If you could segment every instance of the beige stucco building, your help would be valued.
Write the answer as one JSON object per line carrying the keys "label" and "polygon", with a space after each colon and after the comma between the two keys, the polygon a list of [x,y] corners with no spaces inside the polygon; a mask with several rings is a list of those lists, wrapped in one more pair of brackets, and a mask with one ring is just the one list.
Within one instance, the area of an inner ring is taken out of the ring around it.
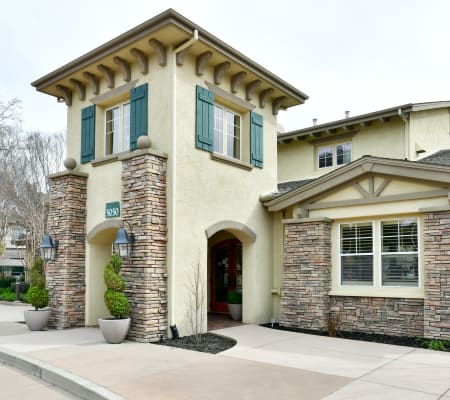
{"label": "beige stucco building", "polygon": [[[343,328],[399,334],[425,334],[435,336],[448,335],[450,325],[438,311],[449,304],[435,298],[446,290],[446,269],[439,267],[447,248],[435,248],[428,235],[447,236],[448,191],[450,167],[417,160],[449,147],[449,103],[412,104],[277,135],[277,112],[305,102],[306,95],[174,11],[170,9],[32,83],[38,91],[54,96],[68,106],[67,171],[51,176],[49,229],[59,240],[58,257],[48,265],[47,282],[51,292],[52,324],[58,328],[98,324],[96,319],[108,315],[103,302],[102,273],[120,225],[135,235],[131,258],[124,259],[123,274],[128,285],[132,322],[129,338],[152,342],[169,333],[169,325],[176,324],[182,335],[190,334],[191,281],[199,264],[203,291],[205,295],[203,329],[207,327],[207,312],[227,312],[227,293],[232,290],[242,292],[243,322],[264,323],[275,318],[285,325],[298,328],[324,329],[329,311],[343,313]],[[395,328],[390,320],[402,321]],[[400,251],[399,242],[409,251]]]}

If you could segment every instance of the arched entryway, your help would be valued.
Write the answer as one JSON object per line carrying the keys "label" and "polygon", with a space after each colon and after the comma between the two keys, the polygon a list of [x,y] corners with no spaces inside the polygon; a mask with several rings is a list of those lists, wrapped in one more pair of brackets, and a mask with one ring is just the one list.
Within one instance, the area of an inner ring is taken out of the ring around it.
{"label": "arched entryway", "polygon": [[109,316],[109,312],[106,307],[103,299],[105,288],[103,280],[103,273],[104,267],[108,261],[112,253],[112,245],[116,237],[117,231],[120,226],[120,221],[116,220],[109,220],[97,225],[91,230],[87,236],[86,257],[86,326],[93,326],[98,324],[98,318]]}
{"label": "arched entryway", "polygon": [[[243,224],[233,221],[223,221],[209,227],[206,232],[208,239],[208,310],[209,314],[208,319],[217,314],[228,316],[228,293],[235,291],[242,294],[242,302],[244,306],[245,300],[246,279],[245,276],[246,260],[248,260],[249,249],[256,240],[256,234],[249,228]],[[245,312],[242,318],[245,319]]]}

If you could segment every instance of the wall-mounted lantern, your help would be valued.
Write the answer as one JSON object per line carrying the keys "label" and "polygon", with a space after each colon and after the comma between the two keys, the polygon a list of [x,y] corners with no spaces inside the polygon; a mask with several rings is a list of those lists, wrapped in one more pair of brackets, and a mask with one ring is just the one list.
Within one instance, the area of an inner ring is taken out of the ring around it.
{"label": "wall-mounted lantern", "polygon": [[42,243],[41,244],[42,258],[46,261],[55,259],[59,243],[59,240],[53,240],[51,236],[48,234],[44,234]]}
{"label": "wall-mounted lantern", "polygon": [[135,241],[135,236],[133,232],[132,227],[128,222],[127,224],[130,230],[129,235],[122,225],[118,230],[116,238],[113,244],[113,249],[114,253],[118,255],[121,259],[131,257],[132,246]]}

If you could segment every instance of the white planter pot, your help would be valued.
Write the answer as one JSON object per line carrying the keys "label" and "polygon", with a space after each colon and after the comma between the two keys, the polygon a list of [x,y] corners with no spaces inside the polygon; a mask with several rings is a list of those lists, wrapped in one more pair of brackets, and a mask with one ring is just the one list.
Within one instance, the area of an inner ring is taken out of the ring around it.
{"label": "white planter pot", "polygon": [[43,330],[47,325],[49,319],[50,313],[50,309],[43,309],[39,310],[28,310],[24,311],[24,317],[27,327],[32,331],[39,331]]}
{"label": "white planter pot", "polygon": [[239,321],[242,320],[242,304],[228,304],[229,313],[230,313],[232,319],[235,320]]}
{"label": "white planter pot", "polygon": [[130,326],[131,318],[124,318],[122,319],[99,319],[98,321],[100,329],[107,343],[115,344],[120,343],[124,340],[128,332]]}

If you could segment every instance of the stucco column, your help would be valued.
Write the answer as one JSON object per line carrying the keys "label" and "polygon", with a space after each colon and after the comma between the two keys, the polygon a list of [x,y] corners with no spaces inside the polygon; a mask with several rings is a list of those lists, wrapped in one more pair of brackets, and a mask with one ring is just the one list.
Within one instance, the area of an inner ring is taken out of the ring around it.
{"label": "stucco column", "polygon": [[[132,225],[136,238],[133,247],[131,259],[123,263],[122,274],[127,284],[126,295],[130,301],[132,322],[128,338],[141,342],[157,341],[161,336],[167,336],[167,257],[166,253],[167,239],[166,173],[166,156],[158,154],[150,150],[141,150],[130,153],[128,157],[122,157],[122,220]],[[124,228],[129,229],[126,223]]]}
{"label": "stucco column", "polygon": [[424,306],[424,336],[428,338],[433,338],[450,339],[450,209],[439,211],[424,212],[424,255],[423,259],[424,271],[424,289],[425,293]]}
{"label": "stucco column", "polygon": [[284,227],[284,259],[281,295],[280,324],[288,327],[308,329],[326,329],[326,318],[329,308],[329,292],[331,288],[331,220],[326,218],[314,219],[300,219],[283,221]]}
{"label": "stucco column", "polygon": [[48,232],[54,239],[59,239],[59,245],[56,260],[46,262],[46,284],[49,289],[51,314],[48,326],[60,329],[85,326],[85,257],[86,223],[86,192],[87,174],[69,171],[53,175],[49,177],[49,203]]}

